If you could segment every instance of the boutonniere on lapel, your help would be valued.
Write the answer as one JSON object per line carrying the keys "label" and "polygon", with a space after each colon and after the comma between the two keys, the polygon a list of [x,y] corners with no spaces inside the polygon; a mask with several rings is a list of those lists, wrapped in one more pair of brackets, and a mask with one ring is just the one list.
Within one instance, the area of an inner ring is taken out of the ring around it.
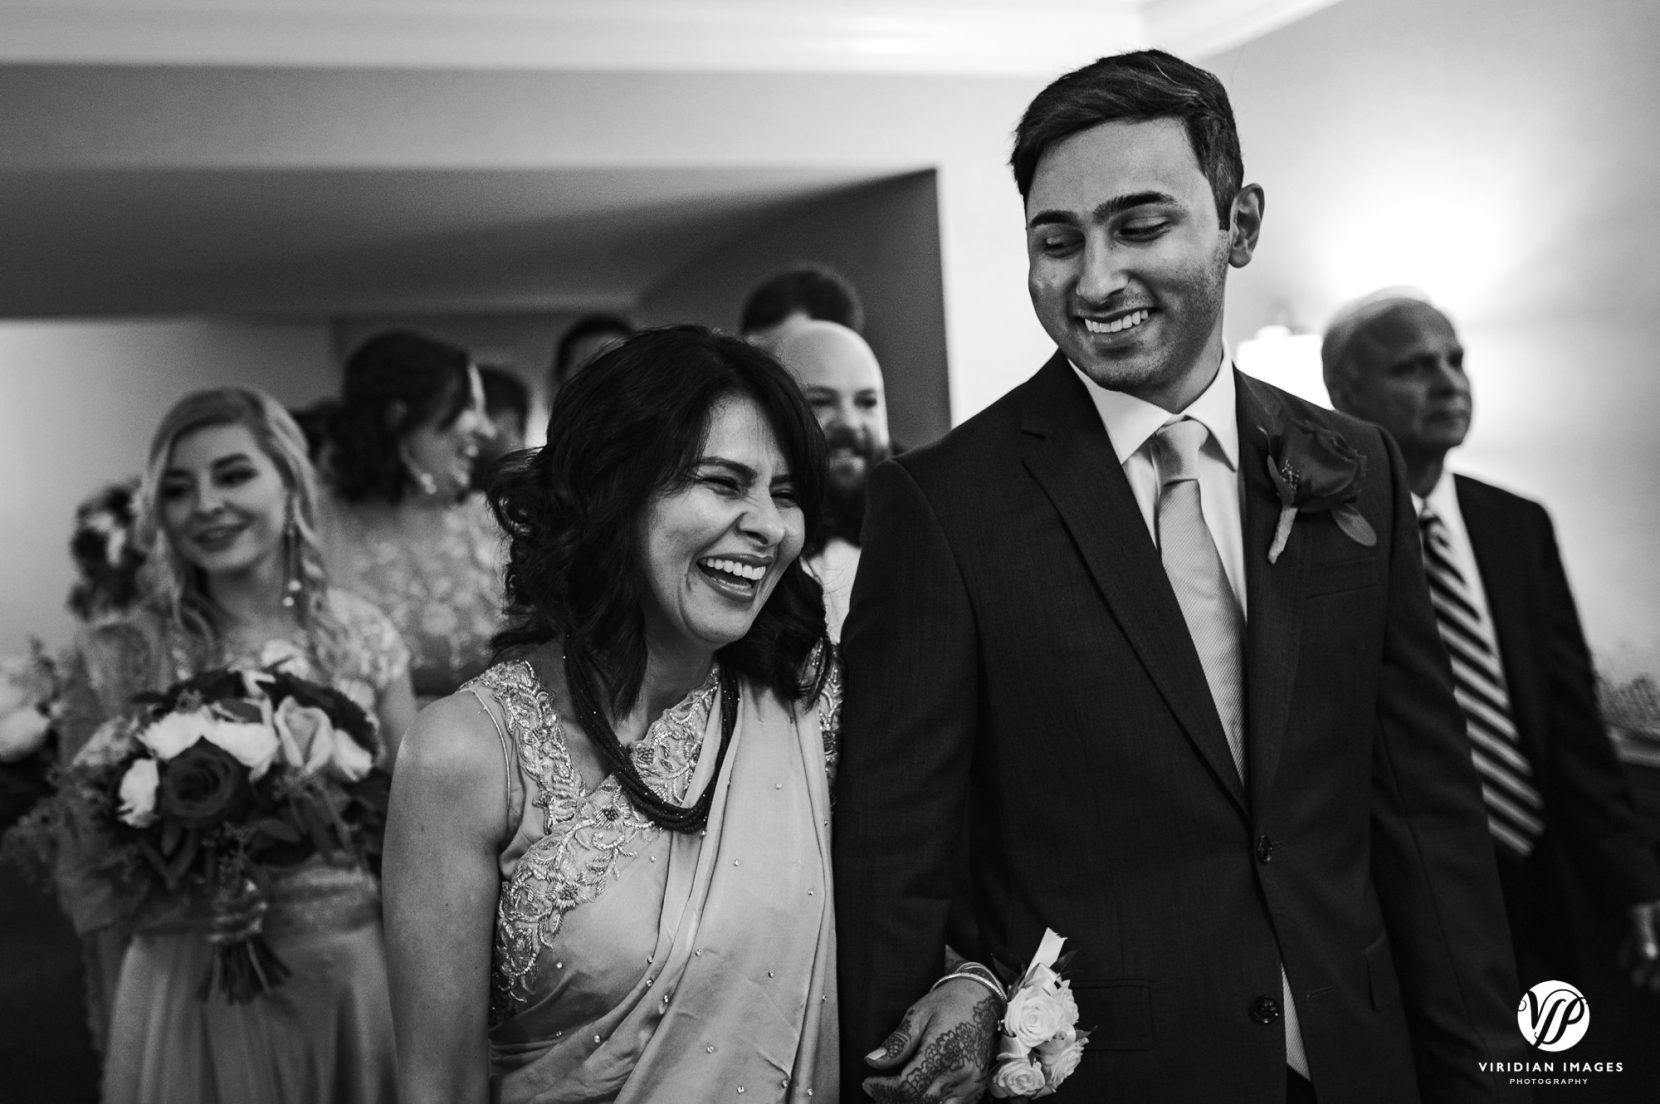
{"label": "boutonniere on lapel", "polygon": [[1376,544],[1376,533],[1354,504],[1365,472],[1365,458],[1336,433],[1301,421],[1282,428],[1258,428],[1267,437],[1267,468],[1282,506],[1267,559],[1273,565],[1285,548],[1297,515],[1304,513],[1329,512],[1340,530],[1360,545],[1370,548]]}

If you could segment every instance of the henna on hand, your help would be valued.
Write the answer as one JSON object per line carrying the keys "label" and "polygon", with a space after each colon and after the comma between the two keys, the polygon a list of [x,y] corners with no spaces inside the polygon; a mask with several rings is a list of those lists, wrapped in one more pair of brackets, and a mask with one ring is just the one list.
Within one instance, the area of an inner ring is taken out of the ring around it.
{"label": "henna on hand", "polygon": [[[897,1085],[874,1084],[870,1086],[874,1100],[881,1104],[937,1104],[945,1098],[929,1091],[937,1080],[955,1074],[960,1075],[941,1087],[941,1093],[950,1092],[962,1084],[962,1074],[967,1074],[973,1082],[970,1094],[963,1098],[964,1104],[973,1104],[984,1096],[985,1077],[992,1054],[999,1014],[998,1002],[988,994],[974,1006],[969,1020],[925,1041],[922,1049],[912,1060],[909,1071]],[[911,1026],[908,1014],[897,1034]]]}
{"label": "henna on hand", "polygon": [[914,1014],[909,1008],[900,1023],[881,1044],[879,1060],[885,1062],[891,1061],[909,1047],[915,1033]]}

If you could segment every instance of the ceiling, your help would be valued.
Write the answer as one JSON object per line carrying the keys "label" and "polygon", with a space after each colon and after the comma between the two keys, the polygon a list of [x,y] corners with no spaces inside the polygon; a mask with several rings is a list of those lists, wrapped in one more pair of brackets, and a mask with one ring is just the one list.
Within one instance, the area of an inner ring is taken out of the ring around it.
{"label": "ceiling", "polygon": [[[298,87],[326,87],[337,102],[311,105],[308,127],[326,133],[331,117],[349,131],[360,110],[353,79],[393,81],[439,98],[445,82],[558,76],[563,98],[616,106],[616,80],[652,81],[666,107],[680,89],[736,74],[747,102],[726,109],[734,132],[759,125],[768,81],[823,79],[842,101],[915,80],[1033,82],[1105,52],[1155,42],[1192,57],[1230,47],[1333,2],[1327,0],[739,0],[0,0],[0,87],[27,90],[0,98],[0,246],[0,317],[198,312],[313,317],[432,311],[504,311],[625,305],[703,251],[860,181],[931,166],[927,150],[795,149],[774,160],[711,142],[675,166],[649,156],[674,135],[650,126],[650,105],[564,129],[557,156],[514,158],[510,137],[479,144],[461,130],[427,147],[424,131],[403,150],[372,149],[398,127],[359,134],[361,146],[325,156],[307,147],[272,156]],[[239,134],[204,134],[230,94]],[[154,108],[124,103],[119,89],[141,77]],[[487,136],[494,122],[488,110],[468,123]]]}

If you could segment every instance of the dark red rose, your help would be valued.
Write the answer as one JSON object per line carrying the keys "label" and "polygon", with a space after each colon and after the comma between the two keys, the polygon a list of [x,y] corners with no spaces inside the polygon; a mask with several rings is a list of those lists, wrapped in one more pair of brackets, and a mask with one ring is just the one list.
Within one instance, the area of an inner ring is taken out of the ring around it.
{"label": "dark red rose", "polygon": [[1365,458],[1335,432],[1303,423],[1291,423],[1270,446],[1270,467],[1282,504],[1304,512],[1326,510],[1356,498],[1365,472]]}
{"label": "dark red rose", "polygon": [[1274,564],[1286,547],[1295,518],[1302,513],[1328,512],[1340,530],[1363,547],[1376,545],[1376,533],[1354,504],[1365,472],[1365,457],[1335,432],[1302,422],[1294,422],[1276,434],[1269,434],[1267,467],[1282,506],[1268,558]]}
{"label": "dark red rose", "polygon": [[248,769],[229,753],[203,739],[160,766],[156,809],[160,816],[188,828],[205,829],[242,815],[253,799]]}

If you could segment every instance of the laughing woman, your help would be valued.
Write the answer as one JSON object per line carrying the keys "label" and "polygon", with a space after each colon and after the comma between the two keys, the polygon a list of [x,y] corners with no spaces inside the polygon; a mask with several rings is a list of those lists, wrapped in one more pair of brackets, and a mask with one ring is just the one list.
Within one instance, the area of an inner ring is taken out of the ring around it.
{"label": "laughing woman", "polygon": [[[78,739],[107,717],[130,711],[134,696],[214,668],[279,666],[302,678],[334,686],[378,720],[382,741],[391,748],[414,716],[406,650],[388,620],[365,601],[328,585],[316,539],[316,491],[303,436],[288,414],[267,395],[222,388],[188,395],[168,411],[154,437],[141,490],[137,533],[146,553],[144,603],[129,616],[94,627],[81,643],[68,694],[70,739]],[[393,1054],[377,884],[365,869],[314,859],[276,874],[265,902],[264,935],[291,973],[284,983],[244,1004],[197,993],[214,953],[215,922],[205,903],[182,891],[165,901],[148,902],[136,919],[120,910],[94,833],[66,833],[60,893],[87,942],[95,1035],[107,1034],[104,1100],[121,1104],[378,1104],[392,1099]]]}
{"label": "laughing woman", "polygon": [[504,661],[422,714],[403,748],[394,785],[386,852],[387,926],[404,1103],[660,1101],[750,1092],[770,1098],[834,1100],[836,1084],[834,931],[829,868],[829,781],[839,706],[839,680],[827,650],[821,590],[797,559],[814,526],[825,467],[823,437],[796,385],[769,356],[733,338],[681,326],[645,333],[604,354],[562,392],[548,429],[549,446],[496,479],[490,501],[511,542],[507,580],[512,624],[499,638]]}

